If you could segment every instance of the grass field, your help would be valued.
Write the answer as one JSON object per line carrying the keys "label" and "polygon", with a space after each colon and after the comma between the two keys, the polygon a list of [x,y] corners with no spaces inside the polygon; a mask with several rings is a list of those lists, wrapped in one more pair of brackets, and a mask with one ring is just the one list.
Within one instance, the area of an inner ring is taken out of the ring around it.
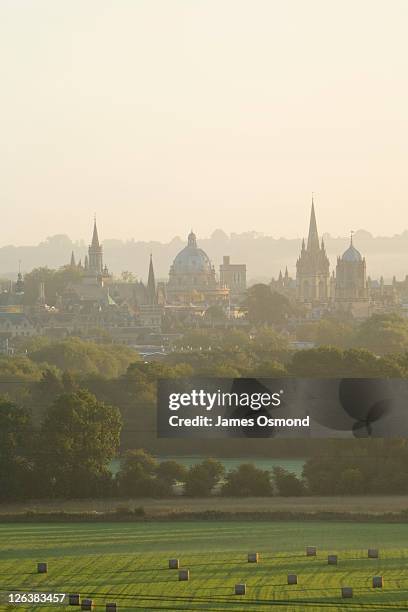
{"label": "grass field", "polygon": [[[105,602],[116,601],[121,611],[142,610],[204,610],[267,611],[274,605],[285,611],[397,610],[408,610],[408,524],[327,523],[265,522],[198,522],[183,522],[76,524],[0,524],[0,591],[14,590],[58,592],[77,592],[94,598],[97,610],[105,610]],[[181,567],[190,569],[190,582],[178,582],[178,572],[167,568],[169,557],[180,557]],[[340,600],[340,586],[354,586],[354,599]],[[243,597],[233,595],[234,585],[240,582],[247,583],[247,595]],[[374,575],[384,575],[384,589],[371,589],[371,580]],[[35,572],[38,561],[48,561],[49,573],[41,576]],[[261,555],[260,564],[247,564],[247,554],[257,550]],[[298,573],[299,585],[288,586],[285,579],[288,573]],[[318,546],[317,558],[306,558],[305,545]],[[379,547],[380,559],[367,559],[367,547]],[[338,553],[339,566],[327,566],[327,553]],[[37,611],[45,608],[20,606],[14,609]],[[53,606],[53,610],[76,609]],[[3,603],[0,610],[13,609]]]}

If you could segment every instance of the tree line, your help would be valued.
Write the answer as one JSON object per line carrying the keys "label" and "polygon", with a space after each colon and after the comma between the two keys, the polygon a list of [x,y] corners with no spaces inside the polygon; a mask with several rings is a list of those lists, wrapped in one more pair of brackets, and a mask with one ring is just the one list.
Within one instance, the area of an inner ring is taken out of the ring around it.
{"label": "tree line", "polygon": [[286,496],[349,494],[408,494],[408,475],[406,469],[408,458],[408,440],[393,440],[323,441],[313,455],[306,460],[301,477],[277,466],[271,471],[259,469],[252,463],[244,462],[227,473],[221,461],[208,458],[187,468],[181,463],[174,460],[157,461],[148,451],[131,449],[121,454],[119,471],[113,475],[110,462],[118,455],[123,421],[119,408],[100,401],[88,390],[77,388],[59,394],[43,413],[40,423],[35,427],[29,412],[6,398],[0,398],[0,501],[51,498],[65,499],[107,497],[170,497],[178,493],[191,497],[207,497],[213,494],[244,497],[281,495]]}

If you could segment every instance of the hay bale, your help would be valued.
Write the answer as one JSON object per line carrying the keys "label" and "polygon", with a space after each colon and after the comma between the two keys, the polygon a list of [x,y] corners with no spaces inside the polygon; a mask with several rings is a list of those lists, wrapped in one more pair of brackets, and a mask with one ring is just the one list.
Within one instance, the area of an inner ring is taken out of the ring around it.
{"label": "hay bale", "polygon": [[188,581],[190,577],[190,575],[189,570],[188,570],[182,569],[184,570],[179,570],[179,581]]}
{"label": "hay bale", "polygon": [[38,563],[37,566],[37,572],[40,573],[47,573],[48,571],[48,564],[46,563]]}
{"label": "hay bale", "polygon": [[373,576],[372,584],[373,588],[383,588],[383,576],[375,576],[374,578]]}
{"label": "hay bale", "polygon": [[343,598],[352,598],[353,596],[353,589],[350,587],[343,587],[341,590],[342,599]]}
{"label": "hay bale", "polygon": [[259,553],[255,552],[257,553],[248,553],[248,563],[258,563],[259,559]]}
{"label": "hay bale", "polygon": [[115,603],[107,603],[106,606],[106,612],[117,612],[117,604]]}
{"label": "hay bale", "polygon": [[86,598],[87,599],[83,599],[81,603],[81,610],[91,611],[94,607],[94,604],[92,599]]}
{"label": "hay bale", "polygon": [[338,559],[337,555],[328,555],[328,564],[331,565],[337,565]]}
{"label": "hay bale", "polygon": [[235,595],[246,595],[246,584],[240,583],[242,584],[236,584],[235,587]]}
{"label": "hay bale", "polygon": [[288,574],[287,577],[287,584],[290,585],[294,585],[298,583],[297,575],[295,574]]}
{"label": "hay bale", "polygon": [[179,559],[169,559],[169,565],[168,563],[169,569],[179,569]]}
{"label": "hay bale", "polygon": [[317,551],[316,547],[312,546],[308,546],[307,548],[306,546],[306,556],[316,556],[317,552]]}
{"label": "hay bale", "polygon": [[378,549],[368,549],[368,558],[377,558],[379,557],[379,553]]}
{"label": "hay bale", "polygon": [[79,606],[81,602],[80,601],[80,595],[78,594],[69,594],[68,599],[70,607],[71,606]]}

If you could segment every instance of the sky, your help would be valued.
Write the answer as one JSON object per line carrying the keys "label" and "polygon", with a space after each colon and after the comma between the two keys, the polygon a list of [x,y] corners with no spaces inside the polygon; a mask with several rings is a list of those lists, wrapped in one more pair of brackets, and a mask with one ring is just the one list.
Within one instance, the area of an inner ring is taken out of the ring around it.
{"label": "sky", "polygon": [[398,0],[0,0],[0,203],[3,216],[0,244],[35,244],[52,234],[66,233],[72,238],[89,240],[94,212],[97,216],[101,238],[169,241],[175,235],[185,236],[192,226],[199,236],[209,236],[216,227],[231,232],[259,231],[271,236],[300,237],[307,233],[311,195],[314,191],[319,231],[342,236],[362,227],[375,235],[394,235],[408,228],[408,39],[406,32],[408,1]]}

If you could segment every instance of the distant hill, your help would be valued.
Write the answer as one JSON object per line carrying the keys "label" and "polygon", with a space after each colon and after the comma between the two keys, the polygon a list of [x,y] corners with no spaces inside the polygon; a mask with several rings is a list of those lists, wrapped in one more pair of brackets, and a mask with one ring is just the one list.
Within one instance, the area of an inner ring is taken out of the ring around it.
{"label": "distant hill", "polygon": [[[276,238],[254,232],[228,235],[220,229],[214,231],[210,238],[198,238],[198,243],[209,255],[217,271],[224,255],[230,255],[232,263],[247,263],[248,279],[264,281],[278,275],[280,269],[284,270],[287,264],[290,275],[295,275],[295,265],[301,246],[301,239]],[[170,243],[133,241],[124,241],[113,239],[103,241],[104,259],[110,270],[118,274],[124,270],[132,271],[138,278],[145,279],[148,271],[149,255],[153,254],[156,276],[159,280],[167,278],[169,268],[176,254],[185,244],[185,240],[175,237]],[[2,277],[12,278],[17,274],[19,260],[22,260],[22,270],[26,272],[37,266],[59,267],[69,262],[73,249],[77,260],[86,256],[87,245],[84,241],[74,242],[64,234],[50,237],[36,246],[14,246],[10,245],[0,248],[0,273]],[[386,280],[391,279],[393,275],[400,279],[408,273],[408,230],[392,237],[374,237],[363,229],[354,234],[354,244],[366,258],[368,275],[374,278],[383,275]],[[349,237],[335,237],[323,234],[332,269],[336,262],[337,256],[342,254],[349,244]]]}

